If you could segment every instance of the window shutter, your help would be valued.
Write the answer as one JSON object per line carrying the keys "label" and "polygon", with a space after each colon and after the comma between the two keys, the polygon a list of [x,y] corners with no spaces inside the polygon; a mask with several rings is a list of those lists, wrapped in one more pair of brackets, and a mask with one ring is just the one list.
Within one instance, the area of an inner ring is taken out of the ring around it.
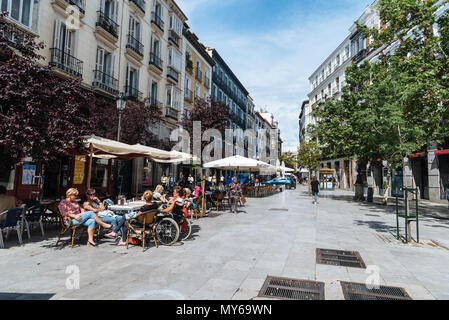
{"label": "window shutter", "polygon": [[56,48],[60,48],[60,42],[61,26],[61,22],[60,20],[56,18],[54,21],[54,26],[53,43],[53,47]]}

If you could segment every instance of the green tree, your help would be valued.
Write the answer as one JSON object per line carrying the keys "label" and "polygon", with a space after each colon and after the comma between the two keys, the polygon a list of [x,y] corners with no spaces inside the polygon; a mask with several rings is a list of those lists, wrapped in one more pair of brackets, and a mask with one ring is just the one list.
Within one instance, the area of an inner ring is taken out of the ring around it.
{"label": "green tree", "polygon": [[361,184],[366,178],[362,171],[370,161],[381,159],[388,161],[389,170],[395,169],[400,165],[405,166],[404,159],[411,153],[424,150],[429,142],[441,142],[448,134],[448,65],[447,56],[442,49],[441,39],[434,31],[434,27],[438,22],[435,14],[439,7],[438,1],[404,0],[379,0],[378,5],[382,25],[380,29],[370,29],[359,25],[359,30],[371,39],[370,51],[374,57],[360,66],[353,65],[346,71],[346,81],[348,86],[344,88],[341,101],[329,101],[316,109],[317,125],[312,128],[316,133],[326,156],[338,156],[356,157],[359,163],[357,184]]}
{"label": "green tree", "polygon": [[[310,139],[310,140],[302,144],[298,150],[298,154],[297,158],[300,166],[309,170],[309,183],[311,176],[312,172],[317,170],[320,166],[321,150],[320,146],[315,139]],[[309,195],[310,193],[310,183],[309,185]]]}

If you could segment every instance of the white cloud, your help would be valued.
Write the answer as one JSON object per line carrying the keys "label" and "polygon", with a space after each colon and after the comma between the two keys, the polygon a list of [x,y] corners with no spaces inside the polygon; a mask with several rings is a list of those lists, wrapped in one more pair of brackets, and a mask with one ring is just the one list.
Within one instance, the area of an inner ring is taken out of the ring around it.
{"label": "white cloud", "polygon": [[[295,151],[299,143],[298,120],[302,101],[306,99],[309,88],[308,78],[329,54],[344,40],[353,21],[359,17],[364,7],[363,3],[356,5],[352,4],[344,15],[335,13],[331,10],[312,13],[305,18],[298,13],[285,18],[281,26],[266,33],[257,31],[250,32],[245,30],[238,32],[232,31],[231,26],[220,24],[211,17],[205,17],[206,21],[212,22],[206,29],[204,20],[197,24],[203,28],[194,30],[195,21],[190,21],[190,25],[203,43],[216,49],[248,90],[256,103],[256,108],[268,109],[279,122],[285,150]],[[181,2],[191,14],[194,10],[196,19],[201,16],[202,5],[225,5],[230,5],[234,0],[221,1],[209,0],[186,0]],[[341,1],[346,4],[347,0]]]}

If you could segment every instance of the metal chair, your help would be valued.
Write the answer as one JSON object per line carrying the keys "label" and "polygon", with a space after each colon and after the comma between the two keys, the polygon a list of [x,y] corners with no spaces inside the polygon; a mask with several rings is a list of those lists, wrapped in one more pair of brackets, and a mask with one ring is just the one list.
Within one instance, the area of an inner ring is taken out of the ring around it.
{"label": "metal chair", "polygon": [[83,228],[83,226],[81,225],[73,226],[72,222],[72,218],[68,217],[67,218],[69,222],[66,226],[62,218],[60,221],[61,225],[61,230],[59,234],[58,239],[56,243],[56,246],[58,246],[58,244],[62,235],[63,235],[70,229],[72,230],[71,237],[71,248],[73,248],[74,244],[74,239],[78,228]]}
{"label": "metal chair", "polygon": [[46,210],[46,206],[41,204],[31,207],[23,217],[22,231],[23,233],[23,226],[26,226],[29,240],[31,238],[29,224],[39,223],[43,239],[45,236],[45,234],[43,226],[43,216]]}
{"label": "metal chair", "polygon": [[5,215],[5,219],[0,226],[0,248],[4,248],[3,235],[3,231],[6,231],[6,239],[8,239],[10,230],[16,230],[18,237],[20,245],[22,245],[22,216],[24,212],[24,208],[14,208],[0,214],[1,215]]}

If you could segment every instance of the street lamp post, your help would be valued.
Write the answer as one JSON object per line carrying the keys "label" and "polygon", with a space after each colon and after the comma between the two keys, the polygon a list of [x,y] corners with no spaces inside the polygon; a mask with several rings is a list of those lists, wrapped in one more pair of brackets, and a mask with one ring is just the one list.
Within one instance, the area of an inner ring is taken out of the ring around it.
{"label": "street lamp post", "polygon": [[125,95],[122,93],[120,93],[117,100],[117,108],[119,112],[118,132],[117,137],[117,141],[121,142],[120,141],[121,125],[121,120],[124,109],[125,111],[126,106],[126,102]]}

